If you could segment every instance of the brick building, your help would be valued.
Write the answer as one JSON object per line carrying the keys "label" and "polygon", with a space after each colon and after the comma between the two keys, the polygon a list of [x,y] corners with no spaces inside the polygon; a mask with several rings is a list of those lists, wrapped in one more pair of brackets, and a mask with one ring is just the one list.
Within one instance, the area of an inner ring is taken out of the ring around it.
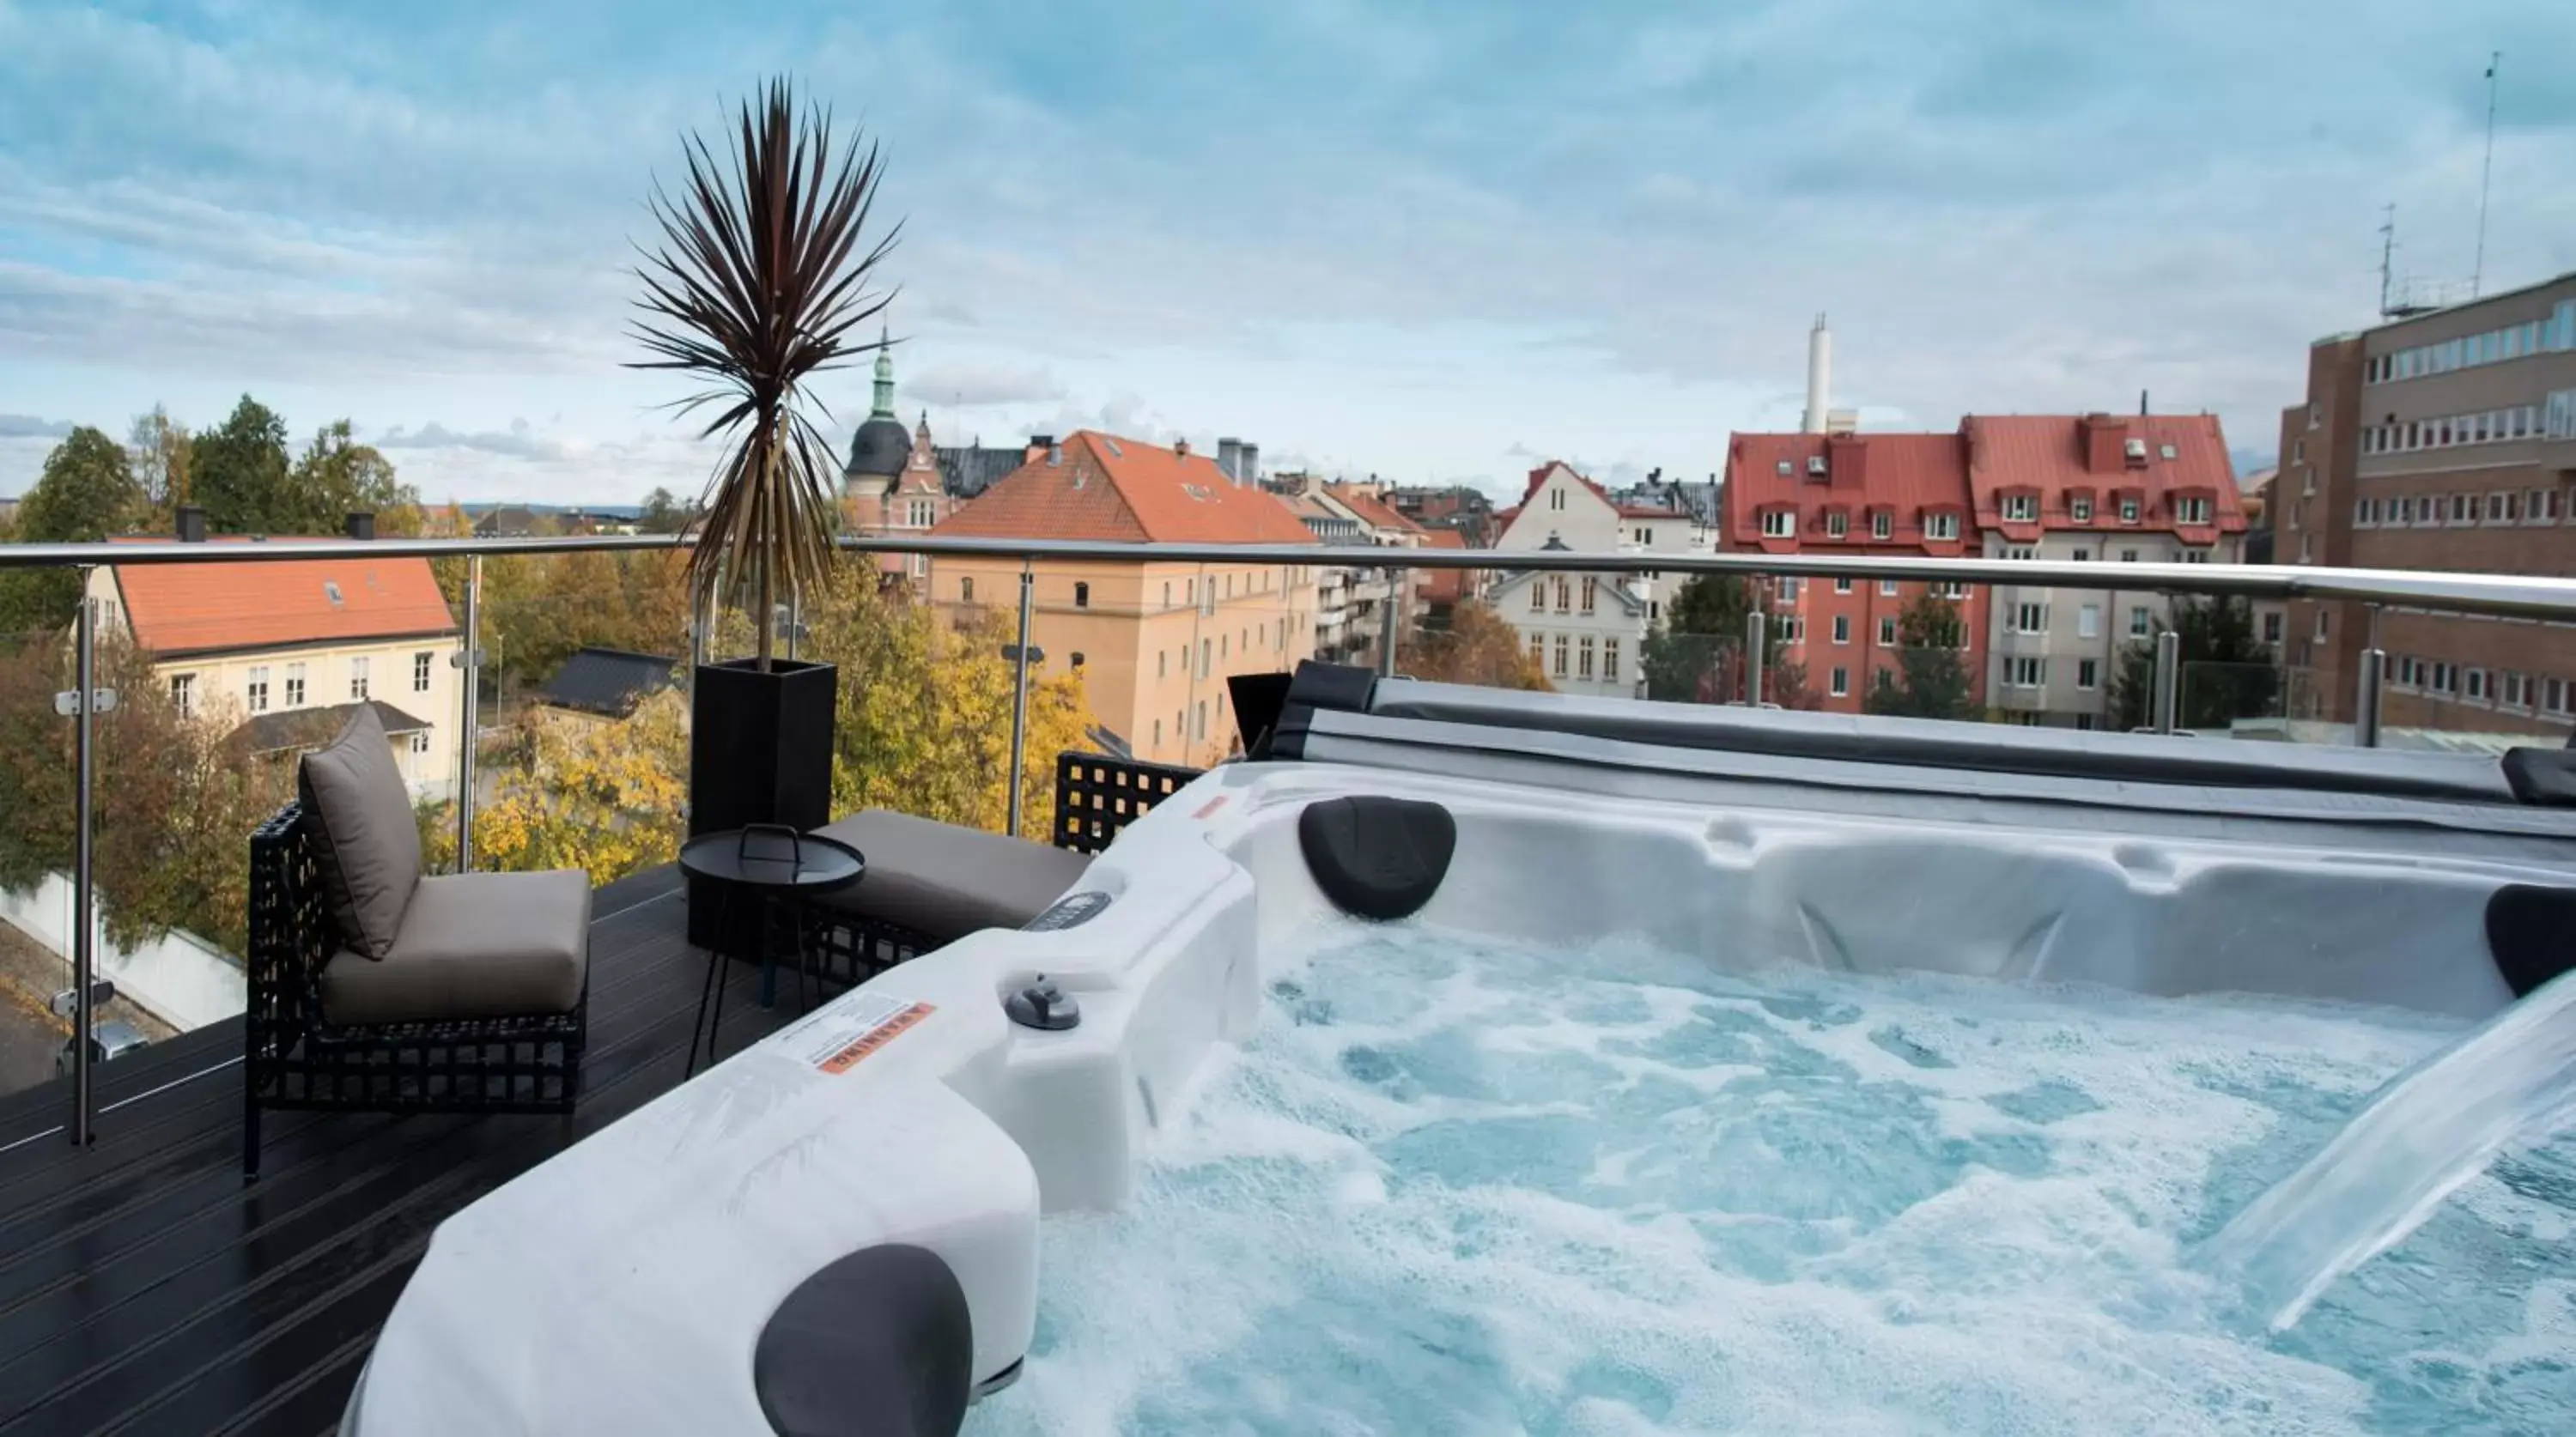
{"label": "brick building", "polygon": [[[2576,480],[2576,273],[2545,283],[2319,341],[2310,350],[2306,401],[2282,412],[2279,470],[2270,505],[2275,563],[2576,576],[2576,536],[2568,489]],[[2377,615],[2380,646],[2388,655],[2382,721],[2391,726],[2563,736],[2576,721],[2576,630],[2567,626],[2390,610]],[[2359,659],[2372,625],[2367,607],[2340,601],[2299,601],[2287,606],[2293,716],[2353,720]]]}

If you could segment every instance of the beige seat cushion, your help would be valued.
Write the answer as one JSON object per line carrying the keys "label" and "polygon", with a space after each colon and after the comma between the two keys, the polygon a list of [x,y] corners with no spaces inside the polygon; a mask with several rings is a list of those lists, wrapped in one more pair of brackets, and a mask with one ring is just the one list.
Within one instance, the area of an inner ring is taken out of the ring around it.
{"label": "beige seat cushion", "polygon": [[1043,912],[1080,879],[1089,862],[1089,855],[883,810],[868,810],[824,827],[817,832],[857,847],[866,860],[866,874],[857,884],[820,897],[817,903],[894,924],[946,942],[984,928],[1018,928]]}
{"label": "beige seat cushion", "polygon": [[389,955],[422,869],[418,827],[409,793],[394,760],[387,735],[372,705],[360,707],[331,745],[303,756],[298,767],[299,798],[336,932],[346,949],[379,961]]}
{"label": "beige seat cushion", "polygon": [[319,986],[324,1015],[331,1023],[358,1025],[570,1012],[580,998],[584,985],[592,889],[580,869],[529,873],[473,873],[422,878],[389,954],[380,962],[343,949],[324,967]]}

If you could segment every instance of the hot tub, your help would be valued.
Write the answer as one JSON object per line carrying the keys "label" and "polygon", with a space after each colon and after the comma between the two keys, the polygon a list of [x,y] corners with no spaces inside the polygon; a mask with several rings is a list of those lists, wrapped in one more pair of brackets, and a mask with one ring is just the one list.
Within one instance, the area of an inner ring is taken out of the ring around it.
{"label": "hot tub", "polygon": [[[2052,793],[2027,791],[2013,774],[1918,766],[1869,784],[1812,755],[1793,781],[1759,751],[1655,746],[1654,736],[1547,733],[1502,741],[1449,715],[1401,717],[1409,736],[1344,731],[1308,714],[1301,761],[1240,763],[1214,770],[1128,828],[1034,931],[980,933],[880,976],[479,1201],[444,1223],[384,1330],[353,1405],[352,1430],[374,1437],[414,1432],[772,1431],[753,1373],[764,1325],[798,1283],[845,1254],[887,1246],[926,1248],[953,1273],[972,1327],[963,1369],[980,1393],[1019,1376],[1037,1338],[1052,1231],[1090,1243],[1149,1186],[1164,1210],[1188,1197],[1157,1161],[1268,1025],[1303,1023],[1303,988],[1279,963],[1398,930],[1536,955],[1534,972],[1621,946],[1715,974],[1705,990],[1663,968],[1644,981],[1688,1011],[1744,1012],[1866,1079],[1879,1060],[1835,1035],[1892,980],[1925,1013],[1964,993],[2054,991],[2187,1005],[2147,1015],[2246,1035],[2324,1033],[2345,1010],[2370,1018],[2323,1103],[2342,1102],[2516,994],[2489,945],[2488,906],[2500,889],[2570,885],[2576,838],[2554,811],[2476,807],[2458,792],[2352,795],[2316,785],[2196,787],[2207,775],[2060,777]],[[1420,911],[1385,930],[1362,929],[1326,899],[1300,846],[1298,817],[1311,803],[1354,795],[1437,803],[1455,819],[1455,857]],[[1514,1421],[1566,1430],[1689,1430],[1671,1390],[1624,1406],[1614,1362],[1599,1404]],[[1933,1035],[1860,1033],[1899,1067],[1934,1074],[1979,1023]],[[1005,1004],[1043,976],[1078,1002],[1079,1025],[1051,1031],[1013,1021]],[[968,1422],[968,1430],[1050,1428],[1034,1381]],[[1864,986],[1861,1000],[1793,980],[1747,997],[1724,984],[1783,969]],[[1492,1412],[1427,1424],[1416,1414],[1344,1421],[1349,1430],[1490,1430]],[[1137,1417],[1133,1401],[1065,1420],[1079,1430],[1116,1430]],[[1975,1091],[1925,1091],[1936,1128]],[[1796,1422],[1755,1404],[1739,1425],[1777,1431]],[[1285,1413],[1250,1430],[1310,1431],[1286,1398]],[[2044,1093],[2014,1122],[2061,1122]],[[855,1411],[848,1431],[916,1431]],[[1114,1260],[1112,1264],[1154,1260],[1153,1234]],[[1962,1431],[2003,1417],[1970,1403]],[[1387,1075],[1341,1059],[1355,1082]],[[1674,1328],[1700,1320],[1680,1298]]]}

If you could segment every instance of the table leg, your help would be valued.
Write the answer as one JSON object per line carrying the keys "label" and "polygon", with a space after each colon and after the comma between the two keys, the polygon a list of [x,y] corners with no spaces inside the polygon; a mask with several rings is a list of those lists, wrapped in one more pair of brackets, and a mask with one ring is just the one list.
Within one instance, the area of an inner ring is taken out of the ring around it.
{"label": "table leg", "polygon": [[761,1007],[765,1010],[774,1007],[775,989],[775,958],[771,932],[775,913],[774,903],[765,895],[759,905],[756,922],[759,960],[761,969],[759,1000]]}

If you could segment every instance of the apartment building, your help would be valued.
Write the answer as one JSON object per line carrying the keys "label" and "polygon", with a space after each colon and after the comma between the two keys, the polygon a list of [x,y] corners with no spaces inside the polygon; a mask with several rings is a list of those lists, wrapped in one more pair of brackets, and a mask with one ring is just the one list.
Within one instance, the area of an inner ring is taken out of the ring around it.
{"label": "apartment building", "polygon": [[[1877,557],[1898,556],[1958,557],[1979,552],[1966,449],[1960,434],[1861,434],[1840,430],[1830,433],[1737,433],[1730,444],[1721,500],[1723,548],[1772,554],[1827,553]],[[1922,583],[1782,578],[1771,583],[1773,622],[1786,626],[1784,660],[1803,666],[1809,693],[1828,711],[1860,713],[1870,690],[1884,676],[1900,678],[1900,621],[1903,610],[1928,589]],[[1977,586],[1943,585],[1942,592],[1961,606],[1963,661],[1981,680],[1988,643],[1985,592]]]}
{"label": "apartment building", "polygon": [[[1988,557],[2119,563],[2240,563],[2249,526],[2219,421],[2213,416],[2095,415],[2078,416],[1968,416],[1959,432],[1981,553]],[[2106,722],[2110,681],[2122,649],[2168,624],[2168,602],[2149,590],[2068,590],[1997,585],[1988,608],[1990,664],[1984,690],[1989,707],[2019,722],[2090,729]],[[2184,684],[2236,682],[2236,675],[2185,672]]]}
{"label": "apartment building", "polygon": [[[2576,576],[2576,361],[2576,272],[2536,285],[2319,341],[2310,348],[2306,401],[2282,412],[2280,473],[2271,498],[2277,563]],[[2389,610],[2376,614],[2378,644],[2388,656],[2381,720],[2391,726],[2563,737],[2576,722],[2576,630],[2566,626]],[[2338,601],[2299,601],[2288,605],[2288,661],[2307,716],[2352,721],[2360,654],[2370,639],[2373,616],[2365,606]]]}
{"label": "apartment building", "polygon": [[[1266,563],[1094,562],[1041,559],[1032,563],[1031,638],[1044,672],[1079,672],[1093,715],[1143,759],[1184,764],[1209,764],[1232,750],[1235,735],[1225,681],[1232,674],[1283,671],[1314,654],[1315,576],[1305,567]],[[1169,448],[1091,431],[1079,431],[1049,444],[936,526],[937,535],[1206,544],[1306,544],[1314,538],[1286,504],[1181,443]],[[1022,567],[1018,560],[939,558],[926,581],[931,601],[955,613],[983,608],[1016,611]]]}
{"label": "apartment building", "polygon": [[[1637,660],[1666,600],[1683,576],[1649,571],[1636,575],[1608,571],[1546,575],[1543,587],[1533,571],[1507,572],[1488,592],[1495,611],[1512,624],[1558,691],[1631,698],[1639,694]],[[1531,470],[1521,503],[1498,513],[1497,555],[1542,550],[1678,555],[1709,550],[1709,537],[1685,512],[1664,506],[1617,502],[1606,490],[1565,463],[1551,460]],[[1587,673],[1587,653],[1598,659]]]}
{"label": "apartment building", "polygon": [[[426,558],[389,556],[240,563],[108,565],[92,571],[88,593],[100,603],[103,623],[152,655],[152,670],[182,712],[245,730],[254,752],[283,753],[330,740],[359,705],[372,705],[391,739],[398,767],[418,798],[453,797],[461,710],[458,628]],[[207,538],[201,510],[181,510],[178,538],[212,544],[260,543],[290,549],[296,539]],[[364,515],[353,517],[353,537],[372,534]]]}

